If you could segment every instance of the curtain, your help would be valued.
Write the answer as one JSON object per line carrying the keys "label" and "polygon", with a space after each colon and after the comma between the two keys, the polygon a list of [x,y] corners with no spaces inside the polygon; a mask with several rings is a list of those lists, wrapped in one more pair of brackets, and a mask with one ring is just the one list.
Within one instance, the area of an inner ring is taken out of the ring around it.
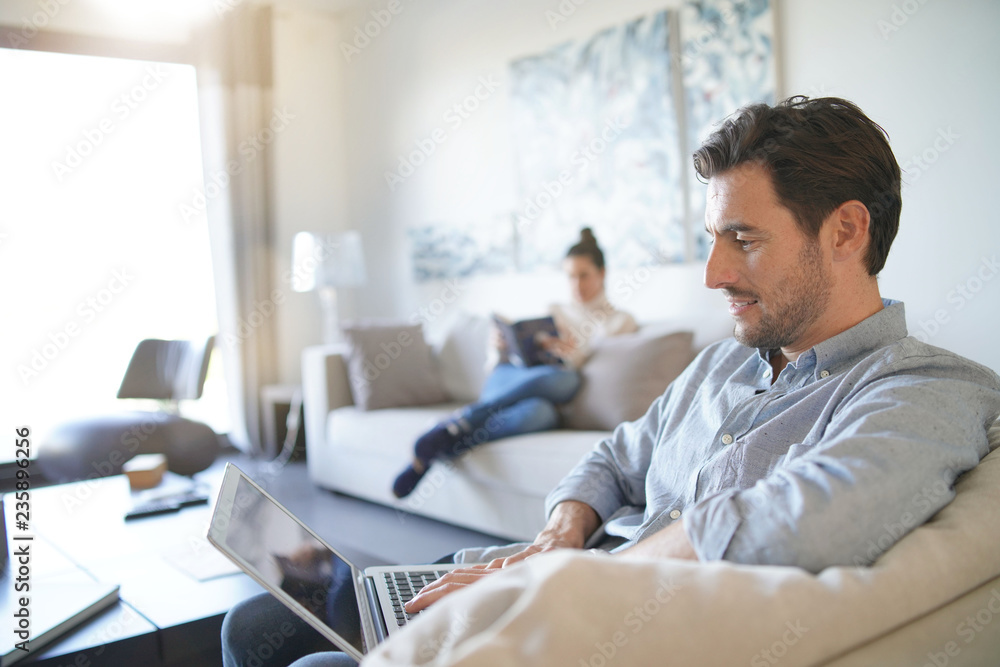
{"label": "curtain", "polygon": [[275,124],[281,120],[272,103],[272,8],[242,4],[230,9],[227,5],[218,20],[200,31],[195,40],[205,179],[204,192],[195,198],[195,208],[203,207],[209,223],[219,311],[219,335],[217,341],[225,369],[233,427],[230,438],[235,446],[253,455],[263,454],[259,390],[277,379],[275,313],[283,297],[273,289],[273,214],[271,188],[271,158],[267,146],[274,139]]}

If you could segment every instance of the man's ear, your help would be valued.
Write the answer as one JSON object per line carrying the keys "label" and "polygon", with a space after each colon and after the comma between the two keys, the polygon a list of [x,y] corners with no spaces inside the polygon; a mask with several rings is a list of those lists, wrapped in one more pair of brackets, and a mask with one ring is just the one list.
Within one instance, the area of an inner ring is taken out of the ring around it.
{"label": "man's ear", "polygon": [[865,205],[857,200],[851,200],[843,203],[835,209],[827,219],[827,223],[830,227],[832,254],[834,261],[845,261],[865,251],[869,242],[870,213]]}

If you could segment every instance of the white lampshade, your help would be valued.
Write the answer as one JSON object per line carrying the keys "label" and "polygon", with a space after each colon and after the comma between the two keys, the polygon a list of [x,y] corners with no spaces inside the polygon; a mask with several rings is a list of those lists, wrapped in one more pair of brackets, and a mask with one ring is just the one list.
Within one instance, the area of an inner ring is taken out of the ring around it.
{"label": "white lampshade", "polygon": [[360,233],[353,231],[332,233],[318,232],[301,232],[296,234],[293,241],[292,286],[295,291],[306,292],[326,287],[355,287],[364,285],[367,280]]}

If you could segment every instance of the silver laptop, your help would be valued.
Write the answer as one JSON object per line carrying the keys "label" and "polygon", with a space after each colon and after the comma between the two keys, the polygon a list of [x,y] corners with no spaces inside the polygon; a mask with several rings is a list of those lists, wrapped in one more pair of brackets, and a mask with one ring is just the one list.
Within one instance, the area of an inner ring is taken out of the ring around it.
{"label": "silver laptop", "polygon": [[283,603],[338,647],[358,661],[378,643],[399,630],[412,618],[401,606],[424,586],[457,566],[450,564],[374,567],[362,571],[336,551],[233,464],[228,464],[207,535],[209,541]]}

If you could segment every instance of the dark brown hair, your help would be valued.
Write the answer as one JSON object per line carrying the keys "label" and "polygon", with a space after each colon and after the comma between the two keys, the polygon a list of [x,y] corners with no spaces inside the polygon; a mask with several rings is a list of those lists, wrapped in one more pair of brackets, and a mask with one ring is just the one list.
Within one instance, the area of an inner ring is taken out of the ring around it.
{"label": "dark brown hair", "polygon": [[705,180],[745,163],[759,164],[768,170],[779,202],[791,211],[807,237],[816,238],[825,218],[842,203],[851,200],[861,201],[868,209],[871,218],[865,262],[869,275],[877,275],[883,268],[891,245],[898,230],[901,207],[901,174],[884,129],[869,118],[853,102],[833,97],[812,99],[796,95],[775,105],[755,104],[745,106],[724,120],[693,155],[695,170]]}
{"label": "dark brown hair", "polygon": [[590,228],[582,228],[580,234],[580,240],[567,251],[566,257],[588,257],[598,269],[604,269],[605,265],[604,255],[597,243],[595,236]]}

